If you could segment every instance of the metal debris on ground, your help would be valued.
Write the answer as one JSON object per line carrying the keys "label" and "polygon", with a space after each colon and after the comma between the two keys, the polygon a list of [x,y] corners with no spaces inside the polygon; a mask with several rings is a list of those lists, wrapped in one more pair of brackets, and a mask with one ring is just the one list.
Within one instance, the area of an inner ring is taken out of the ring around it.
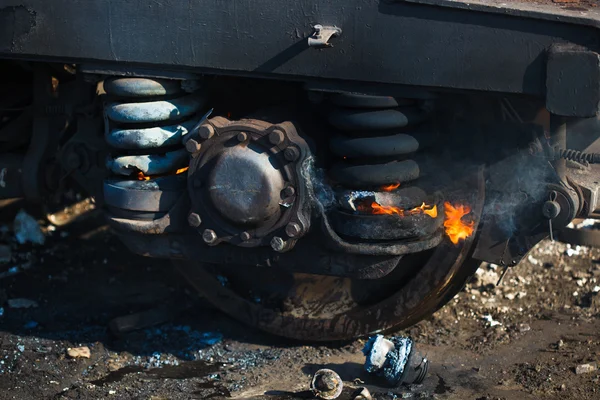
{"label": "metal debris on ground", "polygon": [[412,339],[407,337],[390,337],[388,340],[381,335],[376,335],[368,340],[363,349],[363,353],[366,357],[365,368],[368,372],[384,378],[388,384],[395,386],[403,384],[420,384],[425,379],[429,365],[429,361],[416,351],[414,343]]}
{"label": "metal debris on ground", "polygon": [[598,368],[596,363],[588,363],[586,364],[582,364],[577,366],[575,371],[577,375],[581,374],[584,374],[593,372],[597,370]]}
{"label": "metal debris on ground", "polygon": [[38,303],[35,301],[30,299],[22,298],[12,298],[14,299],[9,299],[7,302],[9,307],[12,308],[34,308],[38,307]]}
{"label": "metal debris on ground", "polygon": [[17,214],[14,220],[13,227],[16,240],[20,244],[24,244],[29,242],[34,244],[43,245],[45,241],[45,237],[36,219],[21,209]]}
{"label": "metal debris on ground", "polygon": [[351,399],[354,400],[372,400],[372,397],[368,389],[364,387],[361,387],[356,390],[352,395]]}
{"label": "metal debris on ground", "polygon": [[322,399],[329,400],[337,398],[341,393],[343,389],[343,381],[337,373],[329,369],[321,369],[316,372],[313,377],[310,384],[310,389],[314,395]]}
{"label": "metal debris on ground", "polygon": [[67,355],[72,358],[90,358],[91,356],[91,352],[88,346],[81,346],[83,347],[69,348],[67,350]]}

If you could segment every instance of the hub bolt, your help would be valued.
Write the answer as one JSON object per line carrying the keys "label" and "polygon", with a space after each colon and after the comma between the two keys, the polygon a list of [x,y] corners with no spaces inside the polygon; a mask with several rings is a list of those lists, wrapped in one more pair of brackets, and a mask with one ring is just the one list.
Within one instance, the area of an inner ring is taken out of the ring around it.
{"label": "hub bolt", "polygon": [[288,224],[287,225],[285,229],[286,233],[289,237],[294,238],[300,235],[302,231],[301,226],[297,223],[293,222]]}
{"label": "hub bolt", "polygon": [[242,232],[240,235],[240,237],[242,241],[246,241],[251,239],[251,237],[250,233],[246,232]]}
{"label": "hub bolt", "polygon": [[214,134],[214,127],[211,125],[206,124],[201,126],[198,130],[198,132],[199,136],[203,139],[210,139]]}
{"label": "hub bolt", "polygon": [[185,144],[186,150],[190,153],[195,153],[199,152],[201,148],[201,144],[194,139],[189,139]]}
{"label": "hub bolt", "polygon": [[273,237],[270,243],[271,246],[274,251],[278,252],[282,252],[284,250],[286,242],[280,237],[274,236],[276,237]]}
{"label": "hub bolt", "polygon": [[205,229],[202,236],[205,243],[210,244],[214,244],[217,239],[217,235],[214,231],[210,229]]}
{"label": "hub bolt", "polygon": [[284,198],[285,197],[290,197],[294,195],[295,194],[295,190],[294,187],[290,186],[287,186],[283,191]]}
{"label": "hub bolt", "polygon": [[291,147],[287,147],[284,151],[284,155],[285,159],[292,162],[297,160],[299,157],[299,150],[295,147],[289,146]]}
{"label": "hub bolt", "polygon": [[239,132],[236,137],[239,143],[244,142],[248,139],[248,135],[244,132]]}
{"label": "hub bolt", "polygon": [[285,137],[283,132],[279,130],[275,130],[269,134],[269,142],[273,145],[278,145],[283,142],[283,141]]}
{"label": "hub bolt", "polygon": [[188,222],[191,227],[197,227],[201,225],[201,217],[196,213],[190,213],[188,217]]}

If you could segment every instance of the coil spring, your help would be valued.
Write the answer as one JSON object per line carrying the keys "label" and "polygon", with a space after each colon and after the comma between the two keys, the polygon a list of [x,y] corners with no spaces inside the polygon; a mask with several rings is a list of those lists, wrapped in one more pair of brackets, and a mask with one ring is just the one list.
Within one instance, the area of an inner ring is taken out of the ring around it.
{"label": "coil spring", "polygon": [[182,143],[182,138],[202,120],[200,112],[207,100],[204,94],[197,90],[198,86],[194,81],[143,78],[114,77],[104,80],[104,90],[107,96],[104,108],[105,126],[105,139],[114,150],[107,160],[107,169],[117,176],[104,181],[104,196],[106,203],[114,213],[128,211],[127,217],[131,217],[131,212],[135,212],[137,219],[143,212],[144,218],[153,218],[169,210],[186,190],[186,174],[176,174],[185,170],[189,161],[189,156]]}
{"label": "coil spring", "polygon": [[110,146],[124,152],[108,158],[107,168],[116,175],[129,176],[139,172],[149,176],[165,174],[186,166],[188,161],[188,155],[182,144],[182,139],[200,120],[199,110],[207,103],[202,93],[193,90],[197,88],[194,82],[162,79],[115,77],[104,80],[104,87],[108,100],[104,107],[105,123],[105,137]]}
{"label": "coil spring", "polygon": [[[330,141],[331,150],[336,156],[343,157],[343,161],[337,163],[330,169],[330,177],[343,186],[351,189],[372,190],[390,185],[405,184],[419,178],[420,170],[416,161],[409,157],[419,150],[420,144],[416,137],[406,131],[413,128],[428,118],[429,113],[419,106],[418,100],[344,93],[335,95],[330,99],[335,107],[328,117],[329,123],[339,131]],[[401,204],[401,206],[420,205],[426,195],[424,191],[412,187],[410,204]],[[398,192],[406,189],[400,188]]]}
{"label": "coil spring", "polygon": [[554,151],[554,159],[564,159],[581,163],[586,163],[593,164],[600,163],[600,153],[586,153],[570,149],[566,149],[556,148]]}

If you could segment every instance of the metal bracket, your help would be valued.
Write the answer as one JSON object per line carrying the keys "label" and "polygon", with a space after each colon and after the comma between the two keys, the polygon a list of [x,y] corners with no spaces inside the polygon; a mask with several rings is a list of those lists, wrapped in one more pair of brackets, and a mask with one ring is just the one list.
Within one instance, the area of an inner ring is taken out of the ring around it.
{"label": "metal bracket", "polygon": [[313,27],[314,31],[313,33],[308,39],[308,46],[316,48],[323,48],[334,47],[329,41],[331,37],[337,36],[341,35],[342,32],[340,28],[333,26],[328,26],[316,25]]}

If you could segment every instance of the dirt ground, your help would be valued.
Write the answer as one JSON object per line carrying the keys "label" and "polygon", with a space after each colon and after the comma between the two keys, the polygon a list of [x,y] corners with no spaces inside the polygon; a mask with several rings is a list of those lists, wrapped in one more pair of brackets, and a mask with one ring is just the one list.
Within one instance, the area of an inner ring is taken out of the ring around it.
{"label": "dirt ground", "polygon": [[[0,399],[217,399],[222,398],[291,399],[312,398],[307,389],[311,374],[323,367],[335,369],[344,380],[346,388],[339,399],[349,399],[353,388],[366,385],[376,399],[416,398],[423,399],[600,399],[600,371],[575,373],[578,365],[600,362],[600,296],[600,251],[545,241],[535,248],[527,260],[508,272],[501,286],[495,286],[501,270],[493,265],[483,265],[471,283],[452,302],[429,319],[400,334],[411,335],[432,364],[423,385],[395,388],[379,387],[363,370],[362,340],[347,343],[319,344],[301,343],[270,336],[240,324],[212,308],[179,278],[168,261],[148,259],[131,255],[103,225],[95,210],[64,226],[65,218],[54,216],[52,226],[43,225],[47,236],[45,245],[17,244],[10,222],[0,223],[0,244],[6,245],[0,272]],[[118,335],[107,328],[114,318],[157,308],[170,320],[157,326]],[[67,354],[69,348],[89,346],[91,358],[71,358]],[[14,210],[2,212],[0,220],[12,221]]]}

